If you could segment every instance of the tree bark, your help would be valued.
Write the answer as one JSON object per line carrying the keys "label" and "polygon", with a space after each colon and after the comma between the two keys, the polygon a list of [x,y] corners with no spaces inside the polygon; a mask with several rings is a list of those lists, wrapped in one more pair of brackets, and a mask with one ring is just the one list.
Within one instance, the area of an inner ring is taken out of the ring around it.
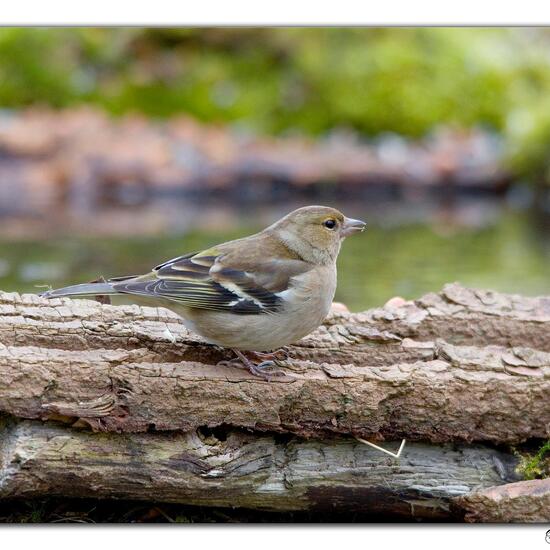
{"label": "tree bark", "polygon": [[45,300],[33,295],[0,294],[0,410],[20,418],[80,420],[96,429],[125,432],[141,432],[149,430],[192,430],[202,426],[227,425],[259,431],[286,432],[308,437],[342,433],[372,438],[406,438],[433,442],[468,441],[511,443],[548,436],[550,428],[550,298],[526,298],[466,289],[450,284],[439,294],[428,295],[417,301],[356,314],[333,314],[322,327],[291,348],[291,358],[284,367],[294,383],[266,382],[238,368],[215,366],[219,359],[231,356],[186,331],[175,314],[163,309],[103,305],[92,301]]}
{"label": "tree bark", "polygon": [[536,479],[534,480],[522,481],[475,491],[455,499],[455,504],[461,507],[465,513],[465,520],[469,522],[519,522],[523,523],[532,522],[540,523],[550,521],[550,479]]}
{"label": "tree bark", "polygon": [[[529,298],[468,289],[453,284],[413,302],[392,299],[385,307],[354,314],[334,310],[322,327],[290,348],[290,359],[280,367],[289,375],[283,384],[277,377],[268,383],[238,368],[216,366],[218,361],[232,357],[229,352],[207,344],[186,330],[176,315],[165,309],[105,305],[85,300],[45,300],[36,296],[0,293],[0,412],[6,416],[0,427],[0,498],[52,495],[143,499],[213,506],[236,506],[279,511],[329,509],[432,518],[464,518],[469,521],[534,521],[550,517],[546,484],[525,485],[515,470],[519,459],[499,446],[550,436],[550,297]],[[410,441],[398,461],[355,441],[352,436],[393,441],[405,436]]]}
{"label": "tree bark", "polygon": [[[124,434],[94,433],[31,421],[11,421],[0,428],[0,498],[54,496],[141,499],[205,506],[250,508],[273,511],[326,511],[393,515],[434,519],[462,518],[462,511],[453,505],[454,499],[476,489],[483,489],[518,479],[514,471],[517,458],[481,445],[435,445],[416,443],[408,444],[405,455],[396,460],[354,440],[306,441],[293,437],[281,440],[269,435],[256,435],[232,430],[208,433],[201,430],[186,433]],[[399,442],[385,444],[397,447]]]}

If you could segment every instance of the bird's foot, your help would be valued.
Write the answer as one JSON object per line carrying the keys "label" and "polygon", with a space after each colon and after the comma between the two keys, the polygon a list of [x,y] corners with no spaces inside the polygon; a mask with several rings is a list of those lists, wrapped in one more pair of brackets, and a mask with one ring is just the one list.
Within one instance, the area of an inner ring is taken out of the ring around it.
{"label": "bird's foot", "polygon": [[249,352],[254,358],[261,362],[264,361],[285,361],[289,359],[290,355],[290,350],[288,347],[284,347],[269,353],[263,352]]}
{"label": "bird's foot", "polygon": [[279,368],[277,361],[270,360],[266,360],[256,364],[250,361],[249,371],[254,375],[262,378],[269,382],[274,378],[289,378],[286,373]]}
{"label": "bird's foot", "polygon": [[261,361],[257,363],[250,359],[239,350],[233,349],[238,359],[220,361],[217,365],[226,367],[227,366],[243,368],[248,369],[250,373],[263,379],[269,382],[274,379],[277,379],[284,382],[291,382],[295,379],[288,375],[278,367],[278,363],[276,359],[266,359],[266,357],[272,357],[274,354],[265,354],[257,352],[251,352],[255,359]]}

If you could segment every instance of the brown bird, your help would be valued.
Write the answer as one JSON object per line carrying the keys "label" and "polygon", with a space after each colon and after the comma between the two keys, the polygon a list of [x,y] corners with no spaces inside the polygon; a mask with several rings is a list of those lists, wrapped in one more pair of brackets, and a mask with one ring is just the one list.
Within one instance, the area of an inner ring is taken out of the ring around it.
{"label": "brown bird", "polygon": [[[323,206],[309,206],[295,210],[261,232],[248,237],[224,243],[200,252],[183,255],[159,265],[146,275],[113,278],[104,282],[81,284],[46,292],[41,295],[48,298],[69,296],[128,295],[137,303],[166,307],[180,315],[188,328],[213,344],[232,349],[242,363],[254,374],[269,379],[276,354],[261,353],[276,350],[301,339],[320,325],[329,312],[335,292],[337,279],[336,261],[344,238],[365,228],[365,222],[348,218],[336,209]],[[249,352],[256,361],[250,359],[242,352]]]}

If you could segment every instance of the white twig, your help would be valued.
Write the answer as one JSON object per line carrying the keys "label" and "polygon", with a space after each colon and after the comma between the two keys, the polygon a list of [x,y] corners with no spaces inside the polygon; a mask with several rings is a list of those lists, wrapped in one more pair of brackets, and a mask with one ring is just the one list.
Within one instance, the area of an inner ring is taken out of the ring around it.
{"label": "white twig", "polygon": [[397,452],[398,453],[394,453],[375,444],[366,440],[356,437],[356,440],[362,443],[372,447],[395,458],[399,458],[404,448],[407,439],[403,439]]}
{"label": "white twig", "polygon": [[177,342],[177,338],[176,337],[170,330],[167,326],[163,333],[163,336],[169,341],[174,344]]}

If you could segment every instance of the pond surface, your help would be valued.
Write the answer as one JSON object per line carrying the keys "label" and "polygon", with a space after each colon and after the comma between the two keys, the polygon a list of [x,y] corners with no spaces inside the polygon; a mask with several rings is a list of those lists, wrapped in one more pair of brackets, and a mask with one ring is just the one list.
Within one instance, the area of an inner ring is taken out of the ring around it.
{"label": "pond surface", "polygon": [[[393,225],[375,219],[364,233],[345,241],[339,260],[339,281],[336,299],[345,303],[353,312],[384,304],[389,298],[398,295],[408,299],[419,297],[425,293],[438,290],[447,282],[460,281],[463,285],[529,295],[550,294],[550,250],[547,242],[534,231],[532,219],[526,212],[503,211],[488,223],[474,227],[456,226],[443,222],[409,222]],[[38,285],[57,287],[112,276],[143,273],[164,260],[230,239],[247,235],[266,226],[262,224],[241,224],[233,221],[229,228],[195,228],[182,233],[149,237],[115,237],[59,236],[46,239],[0,241],[0,290],[39,293]]]}

